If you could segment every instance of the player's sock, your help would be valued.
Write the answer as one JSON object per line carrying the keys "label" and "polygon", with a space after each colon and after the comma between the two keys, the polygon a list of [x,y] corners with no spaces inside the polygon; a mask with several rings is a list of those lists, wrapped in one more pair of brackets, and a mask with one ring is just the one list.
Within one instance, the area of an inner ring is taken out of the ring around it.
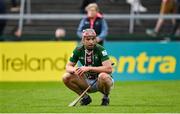
{"label": "player's sock", "polygon": [[82,97],[85,99],[86,99],[90,96],[86,94]]}
{"label": "player's sock", "polygon": [[107,99],[108,98],[108,94],[104,94],[103,98]]}
{"label": "player's sock", "polygon": [[110,105],[109,104],[110,100],[109,99],[108,94],[104,94],[104,96],[103,96],[101,105],[104,106]]}

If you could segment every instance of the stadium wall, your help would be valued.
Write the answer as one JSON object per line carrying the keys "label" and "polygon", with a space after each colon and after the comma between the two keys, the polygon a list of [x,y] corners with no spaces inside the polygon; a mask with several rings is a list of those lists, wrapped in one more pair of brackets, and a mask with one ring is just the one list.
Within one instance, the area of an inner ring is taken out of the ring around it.
{"label": "stadium wall", "polygon": [[75,42],[17,42],[5,43],[7,42],[3,43],[0,43],[0,81],[57,81],[61,80],[61,76],[63,75],[66,63],[67,63],[68,59],[77,43]]}
{"label": "stadium wall", "polygon": [[115,63],[113,76],[115,80],[180,80],[180,42],[107,42],[105,45],[109,54],[110,56],[111,54],[111,60]]}
{"label": "stadium wall", "polygon": [[[4,42],[0,43],[0,81],[58,81],[62,79],[62,75],[65,71],[65,64],[67,63],[68,59],[71,55],[74,48],[77,44],[77,42],[68,42],[63,41],[59,42]],[[180,42],[171,42],[167,43],[153,42],[106,42],[105,47],[110,55],[111,59],[115,64],[113,67],[114,69],[113,76],[116,81],[150,80],[180,80]]]}

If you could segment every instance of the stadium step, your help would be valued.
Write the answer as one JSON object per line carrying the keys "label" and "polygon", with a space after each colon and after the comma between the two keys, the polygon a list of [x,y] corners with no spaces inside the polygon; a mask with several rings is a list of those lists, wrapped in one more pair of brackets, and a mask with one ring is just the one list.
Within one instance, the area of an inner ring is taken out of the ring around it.
{"label": "stadium step", "polygon": [[[56,28],[61,27],[65,28],[67,34],[76,35],[76,31],[80,20],[71,20],[73,21],[62,20],[48,21],[50,20],[42,21],[33,20],[31,24],[27,24],[25,23],[24,27],[23,34],[32,35],[39,35],[54,34]],[[31,0],[32,8],[32,13],[42,13],[40,14],[47,13],[79,13],[80,7],[82,0],[51,0],[53,1],[47,0]],[[130,6],[127,4],[125,0],[118,0],[118,1],[114,3],[109,0],[99,0],[98,5],[99,3],[100,9],[101,11],[106,14],[126,14],[130,12]],[[128,34],[129,30],[129,20],[108,20],[109,30],[109,34],[114,35],[124,34]],[[147,13],[159,13],[159,11],[161,0],[150,0],[152,1],[146,0],[142,0],[143,5],[147,7],[148,11]],[[148,28],[152,28],[155,26],[156,20],[141,20],[142,25],[135,25],[135,33],[140,34],[144,34],[147,27]],[[18,25],[18,21],[10,20],[9,20],[6,27],[5,34],[10,34],[13,29]],[[165,32],[169,30],[170,24],[165,25],[166,28],[161,31]],[[10,0],[6,0],[8,10],[10,7]],[[9,11],[7,12],[10,13]]]}

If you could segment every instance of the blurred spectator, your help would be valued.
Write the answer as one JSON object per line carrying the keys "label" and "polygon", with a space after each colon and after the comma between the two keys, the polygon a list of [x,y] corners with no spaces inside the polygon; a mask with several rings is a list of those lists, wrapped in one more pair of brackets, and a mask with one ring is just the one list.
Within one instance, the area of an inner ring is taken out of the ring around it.
{"label": "blurred spectator", "polygon": [[[0,37],[3,33],[4,29],[6,25],[6,20],[4,19],[0,19]],[[0,14],[5,14],[6,13],[6,9],[5,5],[4,0],[0,0]]]}
{"label": "blurred spectator", "polygon": [[[12,35],[14,35],[17,39],[18,37],[18,41],[19,39],[22,35],[23,33],[21,29],[20,29],[18,25],[16,26],[15,27],[12,31]],[[14,8],[14,12],[21,10],[20,9],[20,8],[17,4],[17,0],[10,0],[12,1],[12,5],[13,7],[11,8]],[[27,1],[27,0],[25,0],[24,3],[25,4],[24,7],[24,13],[26,10],[27,5],[26,7],[27,3],[26,5]],[[31,24],[31,21],[29,20],[27,20],[27,24]]]}
{"label": "blurred spectator", "polygon": [[97,42],[101,45],[103,45],[103,43],[108,33],[108,28],[107,23],[103,17],[99,12],[99,9],[97,4],[96,3],[92,3],[90,4],[86,7],[87,15],[87,16],[82,19],[80,23],[77,31],[77,34],[81,39],[82,35],[82,31],[85,29],[90,28],[94,29],[97,34]]}
{"label": "blurred spectator", "polygon": [[15,26],[11,32],[11,34],[17,39],[15,40],[19,40],[22,35],[22,31],[17,27],[19,26]]}
{"label": "blurred spectator", "polygon": [[[168,14],[171,13],[175,13],[175,2],[176,4],[175,0],[162,0],[161,4],[160,15]],[[146,34],[151,35],[149,36],[154,36],[154,37],[158,35],[162,26],[164,23],[164,19],[160,18],[159,18],[154,29],[148,29],[146,30]],[[173,25],[174,23],[174,21],[172,20]]]}
{"label": "blurred spectator", "polygon": [[142,12],[147,12],[147,8],[142,5],[141,0],[126,0],[127,3],[130,4],[133,9],[133,12],[137,13]]}
{"label": "blurred spectator", "polygon": [[61,40],[66,36],[66,32],[65,29],[61,28],[57,28],[55,34],[56,39],[54,40]]}
{"label": "blurred spectator", "polygon": [[110,2],[115,3],[113,2],[118,2],[120,0],[110,0]]}
{"label": "blurred spectator", "polygon": [[82,2],[80,10],[82,10],[79,12],[83,13],[87,13],[86,12],[85,8],[91,3],[95,3],[99,0],[83,0],[83,2]]}
{"label": "blurred spectator", "polygon": [[17,36],[15,37],[20,38],[22,35],[22,31],[21,30],[17,28],[14,32],[14,36]]}
{"label": "blurred spectator", "polygon": [[17,12],[21,9],[20,8],[18,5],[17,0],[11,0],[12,6],[10,10],[12,12]]}
{"label": "blurred spectator", "polygon": [[[126,0],[127,3],[130,4],[132,9],[130,10],[132,10],[134,14],[140,14],[142,12],[147,12],[147,8],[142,5],[141,0]],[[135,19],[136,24],[141,25],[141,21],[139,19]]]}
{"label": "blurred spectator", "polygon": [[[175,21],[175,25],[173,27],[172,35],[175,35],[179,27],[180,23],[180,19],[176,19]],[[179,14],[180,14],[180,0],[176,0],[176,13]]]}

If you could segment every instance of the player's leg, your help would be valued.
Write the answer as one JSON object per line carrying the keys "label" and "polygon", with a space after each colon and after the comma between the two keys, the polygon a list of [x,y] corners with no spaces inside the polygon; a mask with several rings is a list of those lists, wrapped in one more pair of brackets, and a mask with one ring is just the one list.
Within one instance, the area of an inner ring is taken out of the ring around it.
{"label": "player's leg", "polygon": [[[175,35],[177,31],[180,24],[180,19],[175,19],[175,23],[173,27],[173,30],[171,34],[174,35]],[[180,3],[178,3],[176,7],[176,14],[180,14]]]}
{"label": "player's leg", "polygon": [[[162,15],[166,14],[175,13],[175,0],[164,0],[161,5],[160,15],[161,14]],[[159,32],[164,22],[164,19],[158,19],[158,21],[156,25],[155,30],[157,33]],[[174,25],[175,23],[174,19],[173,18],[172,21]]]}
{"label": "player's leg", "polygon": [[[67,73],[65,73],[63,77],[63,81],[66,86],[70,89],[75,92],[79,95],[81,95],[85,89],[89,86],[85,80],[85,79],[73,74]],[[89,95],[85,94],[82,99],[80,103],[82,104],[80,105],[87,105],[92,102],[92,101]]]}
{"label": "player's leg", "polygon": [[112,79],[110,75],[106,73],[100,73],[98,77],[98,86],[99,92],[100,90],[103,94],[107,94],[108,95],[110,91],[110,89],[112,85],[113,84]]}
{"label": "player's leg", "polygon": [[113,83],[112,79],[110,75],[106,73],[100,73],[98,77],[98,87],[99,91],[103,93],[104,95],[102,100],[102,104],[100,105],[108,105],[109,104],[109,100],[108,96],[110,92],[111,88],[113,84]]}
{"label": "player's leg", "polygon": [[[160,14],[161,15],[168,14],[169,12],[169,7],[168,2],[164,2],[164,0],[161,5]],[[162,25],[163,25],[164,21],[164,19],[160,18],[159,18],[156,24],[155,31],[157,33],[159,33]]]}
{"label": "player's leg", "polygon": [[63,76],[63,81],[66,86],[70,89],[75,92],[79,95],[84,91],[82,90],[85,90],[88,86],[88,85],[84,79],[80,77],[73,74],[67,73],[66,72]]}
{"label": "player's leg", "polygon": [[[165,21],[164,19],[160,18],[159,17],[157,21],[154,29],[147,29],[146,33],[151,36],[157,36],[159,34],[160,30],[163,25]],[[171,7],[169,0],[162,0],[160,10],[160,15],[162,15],[170,13],[171,10],[170,7],[171,9],[170,5]]]}

